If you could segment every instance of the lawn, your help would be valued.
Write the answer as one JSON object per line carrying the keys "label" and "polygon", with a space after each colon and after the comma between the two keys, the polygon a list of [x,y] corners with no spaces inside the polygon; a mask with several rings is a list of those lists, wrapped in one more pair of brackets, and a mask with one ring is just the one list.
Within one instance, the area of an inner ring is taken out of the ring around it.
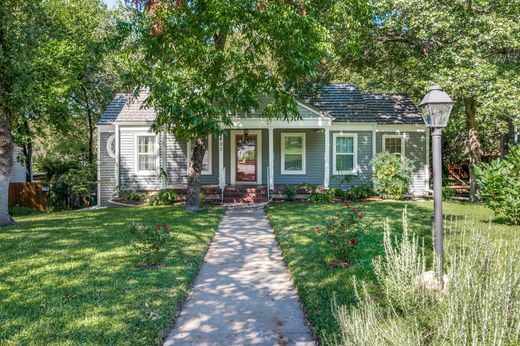
{"label": "lawn", "polygon": [[[17,226],[0,229],[0,344],[99,345],[148,345],[157,344],[172,324],[173,317],[188,290],[223,212],[221,208],[207,208],[200,212],[192,214],[186,213],[182,207],[144,207],[140,208],[111,209],[26,215],[17,217]],[[164,265],[158,269],[138,269],[139,258],[133,249],[128,224],[131,220],[145,224],[166,223],[171,225],[171,231],[175,236],[175,241],[168,245]]]}
{"label": "lawn", "polygon": [[[333,296],[340,305],[355,306],[354,279],[359,283],[365,282],[372,291],[377,292],[371,261],[377,256],[383,254],[382,239],[384,221],[388,220],[392,230],[399,234],[402,229],[402,211],[407,206],[410,230],[424,239],[425,246],[430,250],[432,246],[431,228],[433,204],[429,202],[372,202],[353,205],[362,209],[368,226],[353,254],[355,261],[349,268],[333,268],[327,264],[332,258],[332,250],[315,232],[315,226],[323,227],[325,218],[334,214],[343,205],[337,204],[314,204],[294,203],[274,204],[267,207],[268,216],[273,226],[285,260],[289,268],[310,322],[321,342],[325,344],[333,338],[338,329],[331,310],[331,303]],[[493,221],[492,235],[494,239],[504,239],[510,241],[520,241],[520,227],[507,225],[500,219],[494,219],[492,212],[482,205],[449,202],[444,204],[444,214],[447,220],[453,219],[459,222],[475,222],[484,228],[488,227],[489,220]],[[458,234],[447,234],[446,241],[456,243]]]}

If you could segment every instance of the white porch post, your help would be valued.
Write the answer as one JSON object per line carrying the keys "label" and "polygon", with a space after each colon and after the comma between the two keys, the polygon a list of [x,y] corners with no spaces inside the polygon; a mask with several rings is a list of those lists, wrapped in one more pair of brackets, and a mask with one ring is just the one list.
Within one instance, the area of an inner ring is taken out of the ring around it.
{"label": "white porch post", "polygon": [[119,124],[115,123],[115,143],[116,159],[115,157],[116,169],[115,176],[116,188],[119,188],[120,182],[120,135]]}
{"label": "white porch post", "polygon": [[167,134],[164,130],[161,134],[162,134],[161,143],[162,146],[161,151],[161,171],[162,169],[161,175],[163,175],[162,179],[163,187],[163,188],[167,188],[169,183],[168,173],[167,152]]}
{"label": "white porch post", "polygon": [[219,186],[221,189],[225,187],[225,177],[223,173],[224,167],[224,150],[223,135],[219,135],[218,142],[219,162],[219,173],[218,171],[219,177]]}
{"label": "white porch post", "polygon": [[330,167],[329,163],[330,159],[330,128],[325,126],[324,131],[325,129],[324,136],[325,143],[324,156],[324,187],[327,188],[329,187],[330,179]]}
{"label": "white porch post", "polygon": [[274,146],[273,137],[274,139],[273,132],[273,128],[270,127],[268,130],[269,151],[269,185],[273,190],[274,188]]}

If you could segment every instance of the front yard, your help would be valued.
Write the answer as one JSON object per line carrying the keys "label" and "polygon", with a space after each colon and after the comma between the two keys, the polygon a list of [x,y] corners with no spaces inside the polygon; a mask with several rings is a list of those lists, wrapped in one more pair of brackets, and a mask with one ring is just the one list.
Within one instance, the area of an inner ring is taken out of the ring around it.
{"label": "front yard", "polygon": [[[196,214],[188,214],[180,207],[145,207],[28,215],[17,217],[17,226],[0,229],[0,344],[76,345],[80,344],[103,345],[111,344],[124,345],[146,345],[157,344],[172,323],[173,316],[187,292],[222,215],[222,208],[208,208]],[[168,245],[164,265],[158,269],[136,269],[140,258],[135,254],[128,225],[131,220],[149,225],[167,223],[171,225],[171,231],[175,236],[175,241]]]}
{"label": "front yard", "polygon": [[[334,268],[327,264],[332,257],[332,250],[324,240],[316,234],[315,227],[324,225],[326,217],[334,215],[337,210],[344,207],[340,204],[314,204],[294,203],[274,204],[267,207],[268,216],[273,226],[285,260],[292,275],[312,327],[322,343],[326,343],[334,338],[339,329],[332,313],[331,304],[334,298],[339,305],[355,306],[357,302],[354,292],[354,277],[358,284],[365,281],[373,291],[377,292],[372,265],[372,261],[375,257],[383,254],[383,224],[387,219],[392,230],[398,233],[402,228],[402,212],[406,205],[408,212],[409,229],[424,238],[426,249],[431,249],[432,245],[431,229],[433,204],[429,202],[374,202],[353,205],[362,209],[368,226],[367,231],[361,237],[353,253],[354,263],[348,268]],[[520,241],[520,227],[506,225],[499,219],[494,221],[492,212],[482,205],[452,203],[444,203],[444,214],[447,219],[455,218],[462,221],[465,217],[469,223],[473,221],[486,228],[489,221],[493,220],[492,238],[497,240],[502,239],[510,241]],[[456,234],[447,234],[446,241],[457,242]]]}

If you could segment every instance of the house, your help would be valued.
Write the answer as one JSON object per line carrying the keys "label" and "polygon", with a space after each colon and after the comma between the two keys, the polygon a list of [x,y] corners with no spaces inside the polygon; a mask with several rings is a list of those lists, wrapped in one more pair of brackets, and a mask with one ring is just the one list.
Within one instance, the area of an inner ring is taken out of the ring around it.
{"label": "house", "polygon": [[[352,184],[370,183],[373,171],[370,162],[376,153],[386,150],[411,159],[415,165],[410,190],[414,195],[421,195],[429,189],[429,134],[416,105],[404,95],[363,93],[354,84],[334,84],[324,88],[316,97],[298,99],[297,104],[301,119],[292,121],[270,120],[261,117],[263,109],[268,102],[268,97],[261,97],[259,101],[260,107],[246,117],[234,119],[232,127],[227,128],[223,136],[209,136],[208,149],[204,158],[201,184],[218,186],[220,189],[243,185],[263,186],[270,190],[278,186],[306,183],[319,184],[326,188],[337,183],[334,177],[350,174],[359,177]],[[136,99],[124,94],[118,94],[108,107],[98,123],[98,159],[99,203],[104,206],[114,193],[116,186],[131,185],[140,190],[152,190],[174,185],[186,184],[188,162],[190,158],[191,143],[179,140],[166,133],[150,133],[150,126],[155,117],[154,110],[143,107],[148,92],[143,89]],[[166,181],[160,171],[166,172]]]}
{"label": "house", "polygon": [[13,150],[13,164],[10,175],[9,180],[10,183],[19,183],[28,182],[32,181],[31,176],[26,173],[26,169],[25,165],[21,163],[18,159],[19,156],[22,156],[22,150],[19,146],[15,146]]}

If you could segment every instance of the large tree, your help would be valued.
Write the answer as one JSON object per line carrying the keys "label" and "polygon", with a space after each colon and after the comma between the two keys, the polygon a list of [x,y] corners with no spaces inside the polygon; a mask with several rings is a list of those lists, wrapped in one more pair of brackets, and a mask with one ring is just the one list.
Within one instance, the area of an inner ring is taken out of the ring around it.
{"label": "large tree", "polygon": [[[232,117],[243,116],[258,105],[258,94],[266,94],[272,96],[272,101],[265,109],[264,116],[268,118],[293,119],[298,117],[294,95],[308,82],[314,79],[323,64],[332,56],[331,31],[323,19],[344,18],[341,11],[348,9],[342,1],[281,1],[263,0],[167,1],[156,0],[152,1],[138,1],[132,24],[134,42],[129,47],[131,69],[138,86],[150,89],[147,104],[155,109],[157,116],[154,125],[155,130],[167,131],[180,140],[194,141],[188,173],[187,210],[199,209],[199,178],[208,134],[221,135],[225,126],[230,126]],[[352,17],[356,17],[356,13],[349,13]]]}
{"label": "large tree", "polygon": [[[88,138],[87,161],[93,163],[94,126],[97,119],[113,95],[115,75],[106,54],[113,47],[110,17],[105,5],[100,0],[75,0],[17,1],[5,0],[0,7],[0,226],[12,224],[13,220],[8,213],[8,199],[9,177],[13,162],[13,142],[21,146],[25,163],[30,166],[34,138],[45,134],[47,129],[66,131],[74,131],[76,136],[84,136]],[[76,118],[85,118],[85,131],[81,131],[81,127],[71,128],[70,120],[77,124]]]}
{"label": "large tree", "polygon": [[519,122],[518,106],[520,91],[520,25],[518,19],[520,15],[520,5],[519,1],[463,0],[445,1],[423,0],[372,0],[370,4],[373,18],[368,29],[364,56],[360,59],[345,52],[341,59],[348,75],[364,84],[369,89],[406,92],[419,101],[432,83],[439,83],[457,103],[450,125],[446,132],[447,144],[453,148],[457,143],[469,165],[471,198],[475,198],[476,186],[474,167],[480,160],[485,148],[489,151],[492,147],[498,152],[501,136],[495,136],[496,132],[506,131],[511,139],[511,128]]}

